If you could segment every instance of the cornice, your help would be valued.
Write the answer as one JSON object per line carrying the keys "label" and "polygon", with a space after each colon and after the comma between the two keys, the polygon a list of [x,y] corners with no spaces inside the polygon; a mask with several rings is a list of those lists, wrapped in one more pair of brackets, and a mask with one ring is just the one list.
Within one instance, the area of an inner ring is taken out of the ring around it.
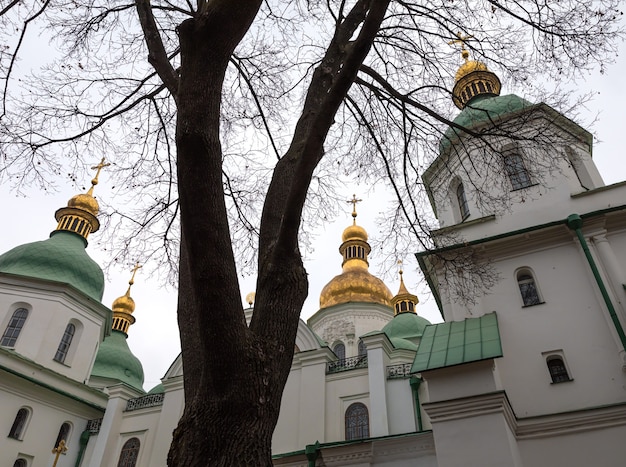
{"label": "cornice", "polygon": [[516,417],[504,390],[492,393],[445,401],[430,403],[424,403],[422,407],[429,416],[433,424],[501,412],[516,439],[546,438],[547,437],[626,425],[626,403],[605,406],[519,419]]}

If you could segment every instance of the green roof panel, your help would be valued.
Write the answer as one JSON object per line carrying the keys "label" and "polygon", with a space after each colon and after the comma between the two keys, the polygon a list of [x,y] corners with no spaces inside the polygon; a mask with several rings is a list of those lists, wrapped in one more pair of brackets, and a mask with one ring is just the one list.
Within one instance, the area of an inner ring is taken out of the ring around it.
{"label": "green roof panel", "polygon": [[496,313],[492,312],[477,318],[469,318],[463,321],[441,323],[427,326],[419,345],[413,364],[411,373],[463,364],[502,356],[502,350]]}

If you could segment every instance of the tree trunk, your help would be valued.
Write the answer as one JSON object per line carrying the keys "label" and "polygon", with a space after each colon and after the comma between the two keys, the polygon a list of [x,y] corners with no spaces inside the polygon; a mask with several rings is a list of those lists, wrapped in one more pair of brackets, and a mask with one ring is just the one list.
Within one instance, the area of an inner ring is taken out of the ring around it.
{"label": "tree trunk", "polygon": [[168,458],[169,466],[271,466],[271,439],[278,417],[282,392],[290,369],[299,313],[307,293],[307,279],[297,248],[287,252],[272,251],[276,260],[264,275],[281,279],[265,282],[262,294],[268,297],[263,308],[255,309],[255,313],[272,313],[274,325],[254,331],[247,328],[241,302],[223,191],[221,147],[219,137],[219,125],[222,83],[233,45],[232,33],[225,42],[218,29],[203,17],[186,20],[180,27],[181,65],[177,101],[178,111],[176,136],[182,235],[179,286],[179,322],[182,344],[185,391],[185,410],[176,430]]}

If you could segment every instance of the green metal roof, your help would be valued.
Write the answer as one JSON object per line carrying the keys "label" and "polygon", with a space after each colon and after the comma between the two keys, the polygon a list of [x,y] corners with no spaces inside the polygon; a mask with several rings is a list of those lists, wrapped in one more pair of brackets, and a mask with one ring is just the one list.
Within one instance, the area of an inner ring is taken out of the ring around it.
{"label": "green metal roof", "polygon": [[416,342],[423,334],[425,328],[432,323],[427,320],[414,313],[409,312],[405,312],[396,315],[393,319],[384,326],[382,330],[389,338],[396,348],[406,349],[415,351],[417,348]]}
{"label": "green metal roof", "polygon": [[139,390],[143,391],[144,374],[142,365],[138,358],[132,354],[127,342],[125,333],[119,331],[113,330],[100,346],[95,360],[91,375],[94,376],[123,382]]}
{"label": "green metal roof", "polygon": [[[502,118],[510,114],[532,107],[532,103],[514,94],[498,96],[480,96],[467,103],[467,105],[453,121],[457,125],[469,129],[486,124],[492,125]],[[443,152],[465,132],[454,127],[449,127],[440,142],[440,152]]]}
{"label": "green metal roof", "polygon": [[477,318],[469,318],[463,321],[449,322],[427,326],[422,337],[412,366],[411,373],[447,367],[502,356],[502,350],[496,313],[492,312]]}
{"label": "green metal roof", "polygon": [[55,231],[49,239],[17,246],[0,256],[0,272],[54,281],[69,284],[100,303],[104,290],[104,274],[98,264],[90,258],[85,249],[86,243],[84,239],[75,233],[63,231]]}

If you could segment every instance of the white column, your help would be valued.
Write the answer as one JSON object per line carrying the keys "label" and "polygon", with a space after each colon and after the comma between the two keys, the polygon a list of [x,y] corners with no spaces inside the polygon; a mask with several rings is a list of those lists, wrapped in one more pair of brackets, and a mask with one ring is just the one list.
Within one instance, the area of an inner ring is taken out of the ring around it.
{"label": "white column", "polygon": [[361,337],[367,349],[368,363],[369,397],[370,409],[369,407],[370,437],[389,436],[387,401],[387,390],[386,367],[389,361],[389,355],[392,351],[393,347],[386,334],[382,332],[374,335]]}

